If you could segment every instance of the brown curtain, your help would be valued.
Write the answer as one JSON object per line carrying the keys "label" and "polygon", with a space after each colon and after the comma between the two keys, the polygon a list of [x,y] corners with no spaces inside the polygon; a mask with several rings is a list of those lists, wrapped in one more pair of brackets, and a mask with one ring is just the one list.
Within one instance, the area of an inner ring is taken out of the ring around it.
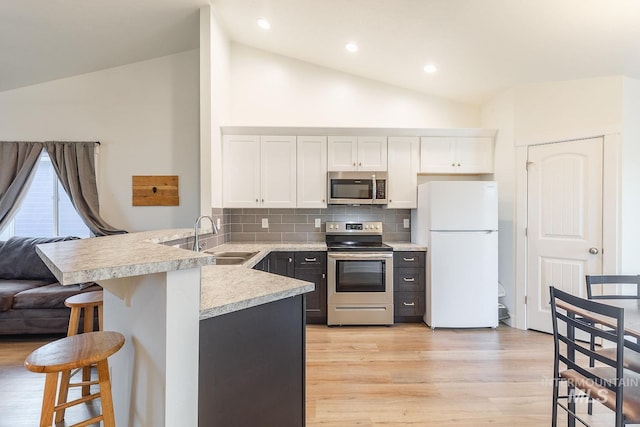
{"label": "brown curtain", "polygon": [[36,169],[35,165],[43,148],[42,142],[26,142],[0,141],[0,231],[2,231],[10,221],[19,208],[21,200],[29,188]]}
{"label": "brown curtain", "polygon": [[99,213],[99,207],[98,194],[96,182],[95,161],[94,153],[96,142],[68,142],[48,141],[44,144],[60,182],[67,193],[73,205],[85,223],[94,235],[99,236],[127,233],[126,231],[114,228],[103,220]]}

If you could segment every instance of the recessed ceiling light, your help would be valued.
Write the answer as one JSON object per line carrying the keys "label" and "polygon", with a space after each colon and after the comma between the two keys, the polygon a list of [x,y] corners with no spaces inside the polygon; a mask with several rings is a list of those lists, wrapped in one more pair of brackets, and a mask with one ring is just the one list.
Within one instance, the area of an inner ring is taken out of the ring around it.
{"label": "recessed ceiling light", "polygon": [[265,30],[269,30],[271,27],[270,23],[265,18],[261,18],[257,20],[257,25],[261,28]]}
{"label": "recessed ceiling light", "polygon": [[428,64],[424,66],[423,70],[427,73],[434,73],[437,71],[437,67],[433,64]]}
{"label": "recessed ceiling light", "polygon": [[353,42],[350,42],[345,45],[345,49],[350,52],[357,52],[358,50],[359,49],[357,44]]}

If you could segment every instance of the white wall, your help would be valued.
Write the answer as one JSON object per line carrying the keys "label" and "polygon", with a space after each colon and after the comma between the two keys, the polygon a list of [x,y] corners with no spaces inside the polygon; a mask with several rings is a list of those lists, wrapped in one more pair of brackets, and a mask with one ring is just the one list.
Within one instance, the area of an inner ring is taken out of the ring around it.
{"label": "white wall", "polygon": [[622,112],[622,76],[608,77],[536,84],[516,88],[515,115],[516,124],[515,137],[517,145],[530,145],[570,139],[583,138],[620,131]]}
{"label": "white wall", "polygon": [[433,127],[437,128],[478,127],[480,109],[476,106],[457,103],[407,90],[322,67],[233,43],[231,47],[231,86],[230,113],[226,125],[243,126],[353,127]]}
{"label": "white wall", "polygon": [[[97,140],[101,142],[98,168],[99,192],[102,216],[113,226],[131,231],[190,226],[198,215],[199,189],[198,51],[194,50],[173,55],[0,93],[0,140]],[[176,207],[132,207],[131,175],[179,175],[180,205]]]}
{"label": "white wall", "polygon": [[498,129],[495,148],[495,165],[494,180],[498,181],[499,209],[499,281],[505,289],[506,295],[503,301],[512,316],[507,322],[512,325],[517,313],[516,296],[516,273],[515,269],[516,261],[515,216],[516,175],[515,168],[516,163],[515,140],[515,100],[513,90],[509,90],[495,97],[488,103],[483,106],[482,115],[482,127]]}
{"label": "white wall", "polygon": [[622,196],[621,207],[621,256],[620,265],[621,273],[640,274],[640,119],[640,80],[625,78],[623,82],[623,111],[621,173]]}

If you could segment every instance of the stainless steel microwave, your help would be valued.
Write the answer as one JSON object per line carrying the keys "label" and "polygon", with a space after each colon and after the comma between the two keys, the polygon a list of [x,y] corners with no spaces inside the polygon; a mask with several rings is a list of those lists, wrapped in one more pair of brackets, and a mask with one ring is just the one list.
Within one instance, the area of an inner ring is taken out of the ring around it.
{"label": "stainless steel microwave", "polygon": [[328,172],[328,204],[372,204],[383,205],[388,203],[387,196],[387,172]]}

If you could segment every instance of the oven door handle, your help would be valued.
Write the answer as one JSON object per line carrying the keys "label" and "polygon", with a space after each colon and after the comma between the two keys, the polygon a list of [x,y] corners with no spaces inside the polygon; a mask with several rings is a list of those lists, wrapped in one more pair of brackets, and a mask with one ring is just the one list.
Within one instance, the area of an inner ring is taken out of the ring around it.
{"label": "oven door handle", "polygon": [[336,253],[330,252],[326,255],[331,259],[342,260],[377,260],[384,259],[382,260],[393,258],[393,253],[391,252],[377,253],[379,252],[344,252]]}

